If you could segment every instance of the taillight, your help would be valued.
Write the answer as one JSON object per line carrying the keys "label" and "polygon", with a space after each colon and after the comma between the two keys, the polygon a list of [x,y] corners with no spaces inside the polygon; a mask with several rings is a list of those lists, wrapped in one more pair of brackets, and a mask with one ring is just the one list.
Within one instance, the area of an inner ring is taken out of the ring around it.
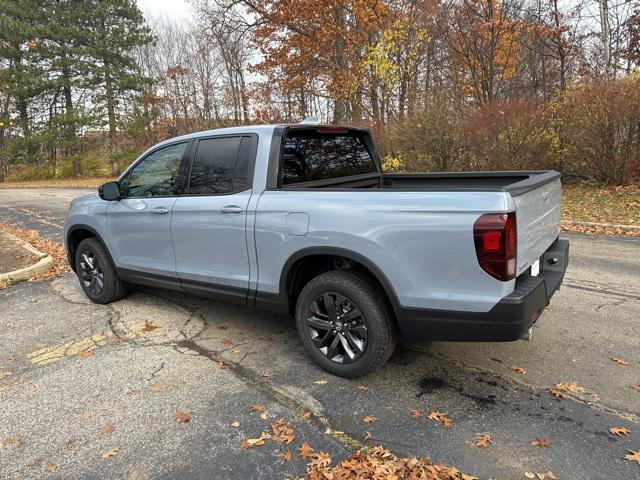
{"label": "taillight", "polygon": [[517,240],[515,211],[506,214],[500,213],[483,214],[476,221],[473,228],[475,248],[479,264],[484,271],[498,280],[507,281],[515,278],[516,268]]}

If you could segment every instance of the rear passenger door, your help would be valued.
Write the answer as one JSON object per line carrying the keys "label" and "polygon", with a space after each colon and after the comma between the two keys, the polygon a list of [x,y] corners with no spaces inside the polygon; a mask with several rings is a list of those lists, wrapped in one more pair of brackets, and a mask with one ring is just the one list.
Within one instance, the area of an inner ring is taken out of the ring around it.
{"label": "rear passenger door", "polygon": [[246,235],[247,208],[252,191],[252,180],[257,144],[257,135],[234,135],[199,139],[192,149],[191,164],[186,192],[177,199],[172,211],[171,233],[176,259],[176,270],[184,288],[195,293],[228,300],[245,301],[249,283],[249,260]]}

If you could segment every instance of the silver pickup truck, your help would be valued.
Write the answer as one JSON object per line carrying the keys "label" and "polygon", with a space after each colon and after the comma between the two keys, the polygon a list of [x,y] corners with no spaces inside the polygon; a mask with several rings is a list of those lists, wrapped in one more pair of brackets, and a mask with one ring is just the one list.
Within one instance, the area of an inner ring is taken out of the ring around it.
{"label": "silver pickup truck", "polygon": [[554,171],[406,174],[384,174],[369,131],[331,125],[301,124],[240,127],[207,131],[170,139],[149,149],[115,181],[100,186],[99,193],[73,200],[65,222],[65,244],[70,264],[87,296],[96,303],[109,303],[123,298],[130,283],[180,290],[295,316],[298,332],[309,354],[322,367],[339,376],[358,377],[385,364],[398,340],[511,341],[526,337],[562,281],[568,262],[568,241],[559,239],[561,207],[560,173]]}

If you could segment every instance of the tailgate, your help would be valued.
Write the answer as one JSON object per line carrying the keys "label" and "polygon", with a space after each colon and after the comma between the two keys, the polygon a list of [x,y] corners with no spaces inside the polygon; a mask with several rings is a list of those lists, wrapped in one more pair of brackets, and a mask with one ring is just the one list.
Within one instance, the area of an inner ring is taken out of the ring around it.
{"label": "tailgate", "polygon": [[561,181],[557,179],[527,192],[513,197],[516,208],[517,236],[517,267],[516,274],[519,275],[539,259],[542,255],[557,238],[560,231],[561,207]]}

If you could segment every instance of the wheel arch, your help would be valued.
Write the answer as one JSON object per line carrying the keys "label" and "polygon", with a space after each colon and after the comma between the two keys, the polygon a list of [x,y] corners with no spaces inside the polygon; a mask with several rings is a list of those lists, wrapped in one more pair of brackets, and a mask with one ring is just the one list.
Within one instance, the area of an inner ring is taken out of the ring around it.
{"label": "wheel arch", "polygon": [[[337,247],[307,247],[296,252],[289,257],[284,265],[280,276],[279,289],[279,297],[286,306],[288,313],[292,313],[301,288],[311,279],[318,275],[327,271],[354,268],[371,277],[385,296],[397,317],[399,310],[399,304],[397,296],[387,277],[377,265],[365,256],[351,250]],[[331,262],[340,259],[347,260],[347,265],[326,264],[322,266],[322,262]]]}
{"label": "wheel arch", "polygon": [[100,241],[106,252],[113,266],[115,266],[112,256],[107,245],[98,231],[86,224],[75,224],[67,230],[65,241],[67,257],[68,262],[73,271],[76,272],[75,257],[78,245],[85,239],[90,238],[95,238]]}

